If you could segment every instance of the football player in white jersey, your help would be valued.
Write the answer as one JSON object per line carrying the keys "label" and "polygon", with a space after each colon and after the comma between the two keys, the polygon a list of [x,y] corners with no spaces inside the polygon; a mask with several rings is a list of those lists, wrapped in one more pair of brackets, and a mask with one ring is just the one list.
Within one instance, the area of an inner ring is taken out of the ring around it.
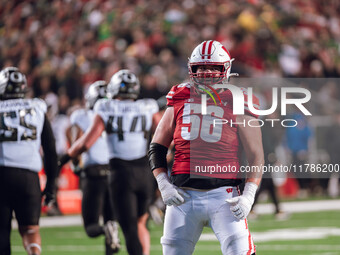
{"label": "football player in white jersey", "polygon": [[[102,134],[88,151],[82,154],[82,169],[77,173],[80,177],[80,186],[83,194],[82,201],[82,214],[85,231],[89,237],[95,237],[102,235],[106,235],[106,255],[110,255],[119,251],[120,245],[118,234],[118,223],[114,221],[114,215],[110,189],[109,176],[110,178],[109,159],[107,144],[105,138],[107,133],[103,132]],[[93,108],[98,99],[106,98],[107,84],[105,81],[97,81],[90,85],[85,97],[86,101],[86,109],[78,109],[73,112],[70,117],[71,126],[68,130],[67,134],[70,144],[83,135],[90,126],[95,115]],[[99,220],[101,214],[103,216],[104,226],[100,225]],[[75,169],[80,168],[77,165]]]}
{"label": "football player in white jersey", "polygon": [[146,227],[146,222],[148,217],[147,209],[151,201],[153,188],[153,179],[148,167],[147,152],[151,131],[153,127],[153,117],[159,108],[156,100],[150,99],[143,99],[137,100],[140,89],[139,79],[130,70],[121,70],[113,75],[108,85],[108,95],[109,99],[102,99],[97,102],[94,107],[95,115],[91,126],[72,146],[69,150],[62,163],[66,160],[77,157],[81,153],[89,149],[100,136],[104,130],[106,130],[112,176],[111,186],[113,191],[114,208],[117,213],[117,217],[125,238],[127,250],[130,255],[136,255],[149,254],[150,250],[150,238],[149,233]]}
{"label": "football player in white jersey", "polygon": [[45,198],[44,203],[48,204],[54,200],[54,195],[55,181],[58,174],[56,149],[54,136],[49,122],[46,117],[46,105],[44,101],[38,98],[30,99],[24,99],[27,89],[27,85],[25,75],[20,72],[18,68],[12,67],[7,67],[0,72],[0,238],[0,254],[5,255],[11,254],[10,239],[12,212],[14,211],[19,227],[19,231],[22,238],[24,247],[29,255],[41,255],[41,239],[39,229],[39,221],[41,209],[41,200],[42,194],[40,188],[38,173],[42,167],[42,162],[40,152],[41,145],[44,153],[44,167],[47,178],[47,182],[43,194]]}

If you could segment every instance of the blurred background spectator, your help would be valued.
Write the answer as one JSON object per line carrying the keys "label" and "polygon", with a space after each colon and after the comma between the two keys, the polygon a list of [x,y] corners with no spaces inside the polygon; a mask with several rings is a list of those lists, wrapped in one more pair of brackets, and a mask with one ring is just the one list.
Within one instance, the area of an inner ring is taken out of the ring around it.
{"label": "blurred background spectator", "polygon": [[[221,41],[236,59],[233,66],[235,71],[247,76],[255,76],[273,74],[286,77],[338,77],[340,73],[339,49],[340,35],[340,3],[336,1],[305,1],[291,0],[287,1],[253,0],[249,1],[201,0],[170,1],[148,0],[130,1],[126,0],[116,1],[93,0],[89,1],[62,0],[48,1],[20,1],[0,1],[1,22],[0,27],[0,66],[18,66],[28,77],[29,84],[33,89],[35,96],[45,97],[48,92],[65,93],[69,98],[69,105],[78,104],[89,84],[99,79],[108,79],[113,73],[122,68],[128,68],[142,77],[143,94],[157,98],[167,92],[170,87],[187,77],[185,67],[193,46],[204,40],[213,39]],[[333,97],[339,98],[339,89],[336,85],[331,88],[312,88],[316,90],[332,90]]]}

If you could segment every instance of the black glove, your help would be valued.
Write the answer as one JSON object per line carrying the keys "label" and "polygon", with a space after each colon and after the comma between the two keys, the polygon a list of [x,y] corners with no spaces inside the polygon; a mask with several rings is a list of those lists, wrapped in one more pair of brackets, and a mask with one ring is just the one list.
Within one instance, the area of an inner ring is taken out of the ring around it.
{"label": "black glove", "polygon": [[84,169],[80,166],[79,165],[80,162],[78,158],[74,158],[73,160],[72,158],[73,167],[74,165],[73,172],[74,174],[80,177],[81,174],[83,170]]}
{"label": "black glove", "polygon": [[55,192],[51,191],[51,189],[45,188],[42,194],[43,198],[44,198],[43,203],[44,206],[48,206],[52,204],[56,199]]}
{"label": "black glove", "polygon": [[66,153],[62,155],[58,160],[58,167],[60,170],[63,166],[64,165],[72,158]]}
{"label": "black glove", "polygon": [[81,176],[83,172],[83,168],[77,165],[77,166],[74,167],[73,173],[79,177]]}

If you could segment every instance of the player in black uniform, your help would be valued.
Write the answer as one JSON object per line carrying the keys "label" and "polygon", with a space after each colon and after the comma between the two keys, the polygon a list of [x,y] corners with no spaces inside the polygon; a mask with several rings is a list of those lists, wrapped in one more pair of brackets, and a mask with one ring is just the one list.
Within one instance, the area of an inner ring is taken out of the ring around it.
{"label": "player in black uniform", "polygon": [[105,129],[106,131],[109,150],[110,166],[112,171],[112,177],[111,186],[113,190],[113,195],[114,209],[117,214],[117,218],[125,237],[127,250],[130,255],[140,255],[144,254],[148,255],[150,251],[150,238],[149,233],[146,227],[146,222],[148,217],[147,210],[151,201],[153,180],[150,172],[148,169],[147,151],[150,133],[153,127],[153,117],[154,113],[158,112],[158,105],[155,99],[144,99],[136,100],[139,94],[140,86],[138,79],[130,70],[121,70],[113,75],[108,86],[108,95],[109,99],[101,99],[95,104],[94,111],[97,113],[94,118],[90,129],[72,145],[63,161],[76,157],[81,153],[89,149],[100,136]]}
{"label": "player in black uniform", "polygon": [[[109,158],[107,145],[104,132],[87,152],[82,154],[81,163],[83,169],[79,170],[80,166],[76,165],[75,169],[79,169],[76,173],[80,176],[80,186],[83,194],[82,201],[82,214],[85,230],[89,237],[95,237],[102,235],[106,235],[106,255],[110,255],[119,251],[120,243],[118,236],[118,224],[114,220],[114,215],[109,180],[110,176],[109,163]],[[106,98],[106,93],[107,83],[104,81],[97,81],[91,84],[85,97],[86,101],[86,109],[79,109],[74,111],[70,116],[71,127],[67,129],[67,136],[71,144],[85,132],[89,128],[94,117],[93,107],[97,100],[101,98]],[[99,218],[102,214],[105,226],[99,225]]]}

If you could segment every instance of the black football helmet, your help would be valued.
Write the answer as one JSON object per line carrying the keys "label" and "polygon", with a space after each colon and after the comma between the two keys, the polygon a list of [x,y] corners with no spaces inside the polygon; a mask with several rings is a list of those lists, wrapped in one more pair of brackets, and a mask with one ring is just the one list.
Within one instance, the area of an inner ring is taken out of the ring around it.
{"label": "black football helmet", "polygon": [[0,71],[0,97],[2,100],[11,99],[24,98],[26,93],[28,89],[27,85],[26,76],[22,73],[20,72],[18,68],[14,67],[8,67]]}
{"label": "black football helmet", "polygon": [[86,104],[86,106],[90,109],[92,109],[94,106],[97,100],[102,98],[106,98],[107,94],[107,85],[106,81],[100,80],[99,80],[90,85],[87,92],[85,96]]}
{"label": "black football helmet", "polygon": [[140,91],[140,85],[139,80],[136,75],[129,70],[125,69],[123,69],[114,74],[111,79],[108,85],[107,91],[108,93],[108,97],[113,98],[119,97],[123,99],[137,99],[138,96]]}

